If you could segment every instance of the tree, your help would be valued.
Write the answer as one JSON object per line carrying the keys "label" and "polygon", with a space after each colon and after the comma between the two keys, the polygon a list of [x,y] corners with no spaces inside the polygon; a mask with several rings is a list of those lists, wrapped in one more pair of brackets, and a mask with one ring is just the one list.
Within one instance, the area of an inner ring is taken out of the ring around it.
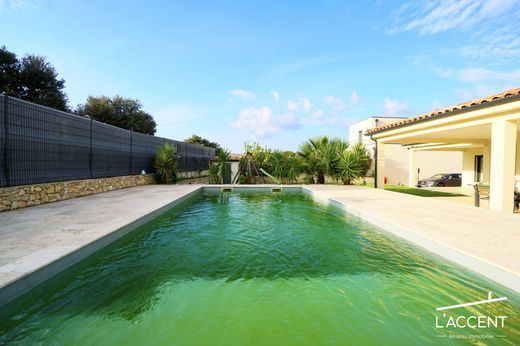
{"label": "tree", "polygon": [[20,88],[19,77],[19,62],[15,54],[7,50],[5,46],[0,48],[0,92],[2,92],[12,96],[16,96]]}
{"label": "tree", "polygon": [[216,149],[216,152],[220,151],[222,148],[218,143],[209,141],[209,140],[197,135],[193,134],[190,138],[186,139],[185,138],[185,142],[193,144],[199,145]]}
{"label": "tree", "polygon": [[258,168],[261,168],[271,173],[272,167],[272,161],[273,151],[269,148],[260,146],[260,144],[256,142],[251,143],[245,143],[245,147],[244,149],[246,154],[250,153],[253,157]]}
{"label": "tree", "polygon": [[164,143],[158,150],[155,157],[154,162],[154,167],[156,171],[156,178],[158,182],[168,184],[176,182],[177,178],[177,170],[178,158],[177,154],[176,147],[168,143]]}
{"label": "tree", "polygon": [[305,165],[305,170],[308,175],[316,178],[316,182],[319,184],[325,184],[325,175],[331,175],[334,162],[334,148],[333,146],[334,140],[329,139],[326,135],[321,137],[318,137],[309,139],[300,146],[299,155],[304,159]]}
{"label": "tree", "polygon": [[26,55],[20,62],[14,53],[10,52],[4,46],[0,48],[0,92],[29,101],[46,106],[65,111],[69,110],[67,97],[64,91],[65,83],[64,79],[59,79],[55,68],[42,56]]}
{"label": "tree", "polygon": [[304,170],[311,182],[316,182],[319,184],[324,184],[326,175],[345,184],[351,184],[352,180],[364,176],[370,166],[370,156],[365,146],[360,144],[351,147],[348,142],[340,139],[330,139],[326,136],[312,138],[308,140],[301,145],[299,155],[304,159]]}
{"label": "tree", "polygon": [[270,158],[271,161],[270,172],[278,181],[285,183],[290,183],[297,182],[299,178],[301,171],[302,166],[300,157],[297,154],[290,151],[284,151],[274,150]]}
{"label": "tree", "polygon": [[211,184],[222,184],[226,181],[226,177],[230,174],[230,166],[228,162],[231,153],[227,149],[219,148],[217,152],[217,159],[212,162],[209,168],[209,177],[208,182]]}
{"label": "tree", "polygon": [[97,97],[89,96],[85,104],[77,106],[75,113],[79,115],[91,118],[98,121],[122,128],[146,134],[154,135],[156,131],[156,123],[151,115],[143,111],[141,103],[137,99],[125,98],[118,96],[111,98],[107,96],[103,96]]}
{"label": "tree", "polygon": [[351,184],[354,179],[364,177],[370,165],[371,159],[367,149],[362,143],[358,143],[351,148],[344,148],[346,149],[338,153],[338,161],[335,174],[337,178],[341,180],[346,185]]}

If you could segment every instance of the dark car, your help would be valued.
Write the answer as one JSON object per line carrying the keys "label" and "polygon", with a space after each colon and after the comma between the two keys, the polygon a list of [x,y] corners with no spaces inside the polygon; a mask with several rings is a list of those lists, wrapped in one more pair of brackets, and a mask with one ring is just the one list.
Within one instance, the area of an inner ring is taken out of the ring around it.
{"label": "dark car", "polygon": [[421,180],[418,182],[417,187],[434,187],[457,186],[461,186],[461,179],[462,177],[460,173],[444,173],[440,174],[437,174],[427,179]]}

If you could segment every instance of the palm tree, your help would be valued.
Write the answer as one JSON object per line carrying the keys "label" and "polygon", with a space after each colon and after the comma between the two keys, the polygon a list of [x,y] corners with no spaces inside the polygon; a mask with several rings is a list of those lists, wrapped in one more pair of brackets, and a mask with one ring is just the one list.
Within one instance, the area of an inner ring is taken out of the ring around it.
{"label": "palm tree", "polygon": [[346,149],[338,153],[338,158],[336,176],[346,185],[351,184],[354,179],[362,177],[365,175],[370,165],[370,156],[364,144],[358,143],[350,149]]}
{"label": "palm tree", "polygon": [[218,174],[220,179],[220,183],[223,184],[226,179],[226,178],[230,172],[230,167],[228,163],[231,152],[228,150],[222,148],[217,152],[217,156],[219,160],[219,167]]}
{"label": "palm tree", "polygon": [[209,175],[208,182],[211,184],[223,184],[230,172],[230,167],[228,163],[230,155],[230,151],[222,148],[219,148],[216,153],[216,159],[211,164],[209,168]]}
{"label": "palm tree", "polygon": [[219,164],[216,162],[212,162],[209,167],[208,183],[211,184],[218,184],[220,183],[219,170]]}
{"label": "palm tree", "polygon": [[348,143],[340,139],[331,139],[327,136],[323,136],[321,137],[312,138],[301,144],[299,153],[305,162],[305,171],[308,175],[315,176],[318,184],[325,184],[325,176],[335,177],[336,175],[338,159],[338,153],[348,149]]}
{"label": "palm tree", "polygon": [[304,159],[305,173],[319,184],[325,184],[325,176],[328,176],[349,185],[355,179],[365,175],[370,165],[370,157],[365,146],[361,144],[357,144],[352,147],[346,141],[339,139],[331,139],[325,136],[310,139],[303,143],[300,147],[299,155]]}
{"label": "palm tree", "polygon": [[284,174],[288,183],[293,183],[298,181],[300,177],[302,170],[302,165],[301,158],[296,154],[292,152],[286,152],[285,155],[286,156],[285,161],[285,172]]}
{"label": "palm tree", "polygon": [[177,167],[178,159],[176,147],[175,147],[169,143],[163,143],[159,148],[156,154],[154,161],[154,167],[156,171],[156,177],[159,183],[164,183],[169,184],[176,181],[177,177]]}
{"label": "palm tree", "polygon": [[285,170],[285,158],[283,152],[279,151],[280,150],[276,150],[272,153],[271,158],[271,168],[270,170],[272,175],[280,181],[285,180],[286,171]]}
{"label": "palm tree", "polygon": [[327,169],[326,158],[323,156],[327,156],[326,149],[329,144],[330,140],[327,136],[323,136],[309,139],[300,146],[299,155],[304,159],[305,163],[305,167],[304,169],[306,174],[313,177],[313,181],[316,176],[316,182],[319,184],[325,184],[325,174]]}

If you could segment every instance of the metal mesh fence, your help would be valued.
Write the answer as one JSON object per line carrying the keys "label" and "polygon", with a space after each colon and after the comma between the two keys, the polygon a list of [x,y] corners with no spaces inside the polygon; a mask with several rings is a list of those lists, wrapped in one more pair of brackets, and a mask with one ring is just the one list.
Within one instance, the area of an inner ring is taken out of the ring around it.
{"label": "metal mesh fence", "polygon": [[153,159],[157,150],[162,143],[169,142],[177,147],[179,158],[179,172],[189,172],[206,170],[209,166],[209,160],[215,156],[214,149],[129,131],[86,118],[63,112],[7,96],[0,96],[0,187],[38,183],[138,174],[143,170],[148,173],[153,172]]}
{"label": "metal mesh fence", "polygon": [[6,170],[7,154],[5,144],[6,144],[5,129],[7,125],[4,114],[5,112],[4,97],[0,97],[0,153],[1,157],[0,162],[0,186],[7,186],[6,175]]}
{"label": "metal mesh fence", "polygon": [[131,150],[130,146],[131,134],[129,131],[99,122],[93,120],[92,125],[92,174],[94,178],[112,176],[129,175],[131,172]]}

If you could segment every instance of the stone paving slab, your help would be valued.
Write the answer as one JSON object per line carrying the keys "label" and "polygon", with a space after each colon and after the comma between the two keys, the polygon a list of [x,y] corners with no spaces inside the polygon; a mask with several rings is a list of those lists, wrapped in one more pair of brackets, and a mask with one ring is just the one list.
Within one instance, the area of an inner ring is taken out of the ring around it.
{"label": "stone paving slab", "polygon": [[[169,208],[182,199],[209,185],[152,185],[126,189],[23,209],[0,213],[0,305],[12,300],[60,271],[77,262]],[[446,258],[484,275],[520,293],[520,217],[433,199],[357,186],[315,185],[305,185],[301,187],[316,198],[334,203],[372,223]],[[251,187],[269,189],[269,185],[256,185]]]}
{"label": "stone paving slab", "polygon": [[500,283],[520,293],[520,217],[514,215],[466,205],[462,205],[433,198],[429,198],[359,186],[308,185],[303,187],[319,199],[333,201],[348,211],[388,231],[413,242],[437,254]]}
{"label": "stone paving slab", "polygon": [[[89,255],[168,208],[175,202],[199,190],[201,185],[150,185],[125,189],[58,202],[0,213],[0,305],[13,299],[55,274]],[[46,271],[34,276],[35,271]]]}

